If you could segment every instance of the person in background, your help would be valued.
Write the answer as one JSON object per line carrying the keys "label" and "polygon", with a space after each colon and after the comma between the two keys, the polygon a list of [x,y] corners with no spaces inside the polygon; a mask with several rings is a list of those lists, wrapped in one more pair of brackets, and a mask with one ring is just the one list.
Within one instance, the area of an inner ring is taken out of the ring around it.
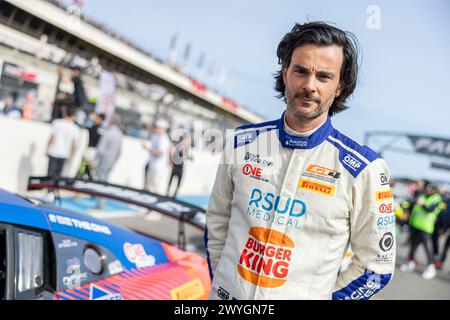
{"label": "person in background", "polygon": [[91,125],[87,127],[89,134],[89,141],[88,146],[83,156],[83,159],[77,178],[82,178],[93,179],[93,172],[94,160],[96,153],[96,149],[101,137],[103,130],[103,124],[105,120],[105,115],[92,113],[90,116]]}
{"label": "person in background", "polygon": [[74,91],[74,86],[72,81],[65,75],[64,69],[61,65],[58,69],[58,79],[56,88],[56,92],[51,117],[51,122],[56,119],[60,119],[63,118],[62,107],[72,103]]}
{"label": "person in background", "polygon": [[97,146],[97,150],[94,161],[96,165],[95,170],[95,179],[104,182],[108,182],[109,175],[114,166],[117,162],[119,158],[121,153],[123,137],[123,133],[119,126],[119,122],[117,117],[113,116],[111,119],[110,126],[104,133],[101,137],[99,141]]}
{"label": "person in background", "polygon": [[168,175],[168,171],[170,152],[171,143],[167,133],[169,126],[168,120],[160,119],[155,122],[153,134],[150,141],[150,147],[145,144],[142,146],[149,151],[149,158],[145,173],[145,188],[151,192],[162,194],[166,191],[164,183],[163,183]]}
{"label": "person in background", "polygon": [[445,195],[444,199],[445,204],[443,212],[441,214],[443,218],[444,224],[443,230],[444,238],[444,246],[442,249],[439,261],[435,263],[437,268],[440,269],[442,268],[444,263],[446,262],[448,251],[450,248],[450,192],[446,192]]}
{"label": "person in background", "polygon": [[14,99],[12,96],[8,96],[5,100],[5,104],[3,109],[2,112],[3,115],[9,118],[14,118],[18,119],[22,117],[22,113],[21,110],[14,105]]}
{"label": "person in background", "polygon": [[86,118],[86,111],[84,110],[87,100],[85,90],[81,76],[81,68],[78,66],[74,66],[71,68],[72,72],[72,79],[74,90],[72,104],[77,108],[76,115],[76,121],[79,125],[83,125]]}
{"label": "person in background", "polygon": [[47,173],[49,177],[61,177],[65,163],[72,160],[75,154],[80,133],[80,129],[74,122],[75,107],[63,106],[63,119],[57,119],[52,122],[51,132],[52,132],[47,145],[47,154],[49,158],[48,172]]}
{"label": "person in background", "polygon": [[434,264],[432,244],[432,235],[434,231],[436,221],[443,208],[443,200],[440,194],[439,194],[437,186],[430,184],[426,184],[424,194],[418,196],[416,203],[413,208],[412,214],[409,222],[410,226],[410,249],[407,262],[401,266],[401,271],[405,272],[414,270],[416,266],[415,257],[416,250],[420,244],[423,244],[427,257],[427,267],[422,275],[424,279],[430,280],[436,276],[436,268]]}
{"label": "person in background", "polygon": [[167,189],[167,195],[170,196],[170,189],[175,177],[177,178],[177,183],[174,192],[171,197],[175,198],[179,190],[183,175],[184,163],[187,158],[191,143],[191,140],[188,134],[184,134],[179,140],[175,146],[171,149],[170,164],[172,171],[171,175]]}

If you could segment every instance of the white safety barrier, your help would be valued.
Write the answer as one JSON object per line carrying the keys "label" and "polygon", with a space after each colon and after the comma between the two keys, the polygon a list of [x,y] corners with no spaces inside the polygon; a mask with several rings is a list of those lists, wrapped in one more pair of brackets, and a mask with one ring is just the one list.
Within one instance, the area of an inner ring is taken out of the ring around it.
{"label": "white safety barrier", "polygon": [[[29,176],[47,176],[48,158],[46,154],[47,143],[50,136],[50,125],[42,122],[27,121],[19,119],[10,119],[0,116],[0,188],[13,192],[25,192]],[[142,146],[144,140],[126,136],[123,141],[121,155],[110,176],[110,183],[141,189],[144,183],[144,170],[148,157],[148,153]],[[184,195],[200,196],[209,195],[214,182],[219,156],[206,151],[192,150],[193,161],[185,162],[184,175],[179,194]],[[68,177],[74,177],[80,165],[83,152],[87,145],[88,139],[87,131],[83,130],[80,139],[75,159],[64,170],[64,175]],[[167,176],[165,181],[160,182],[166,187],[170,176]]]}

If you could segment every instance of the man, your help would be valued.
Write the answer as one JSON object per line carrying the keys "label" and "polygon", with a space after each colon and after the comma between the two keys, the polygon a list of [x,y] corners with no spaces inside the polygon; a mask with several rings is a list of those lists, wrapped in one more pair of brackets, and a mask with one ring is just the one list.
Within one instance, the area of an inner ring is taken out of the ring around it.
{"label": "man", "polygon": [[72,66],[72,79],[74,91],[73,94],[73,99],[72,104],[77,108],[76,117],[76,122],[81,125],[83,125],[86,118],[86,111],[84,110],[87,100],[83,82],[81,78],[81,68],[78,66]]}
{"label": "man", "polygon": [[[282,40],[278,48],[281,70],[276,76],[276,89],[288,105],[281,119],[260,124],[244,126],[237,129],[234,138],[227,145],[219,168],[207,211],[207,248],[213,281],[210,299],[368,299],[387,285],[394,272],[395,259],[393,199],[389,184],[389,171],[383,159],[372,150],[355,142],[332,127],[331,116],[346,109],[345,102],[356,86],[358,69],[355,43],[351,35],[322,22],[312,22],[294,27]],[[351,241],[354,256],[348,269],[339,274],[339,268]]]}
{"label": "man", "polygon": [[103,130],[103,124],[105,120],[105,115],[92,113],[90,116],[91,122],[92,120],[92,125],[87,128],[89,133],[89,138],[88,147],[84,153],[83,160],[78,173],[78,178],[82,178],[86,177],[89,180],[93,178],[92,174],[94,163],[93,163],[95,156],[96,152],[96,148],[100,140]]}
{"label": "man", "polygon": [[164,194],[167,183],[169,163],[171,144],[167,131],[169,128],[169,122],[163,119],[160,119],[156,121],[153,134],[151,138],[150,147],[144,145],[144,148],[150,151],[148,163],[145,172],[145,189],[158,194]]}
{"label": "man", "polygon": [[110,126],[101,137],[97,147],[97,150],[94,162],[96,165],[95,174],[95,178],[100,181],[104,182],[108,182],[109,175],[112,169],[120,157],[121,151],[122,146],[123,134],[118,124],[119,122],[118,118],[113,116],[111,120]]}
{"label": "man", "polygon": [[433,253],[432,238],[438,217],[444,209],[444,203],[441,195],[439,194],[437,186],[427,183],[424,194],[419,195],[416,203],[414,207],[409,221],[410,227],[410,250],[407,262],[401,266],[401,271],[412,271],[416,268],[415,253],[419,245],[423,243],[427,257],[427,267],[422,275],[424,279],[430,280],[436,276],[436,268]]}
{"label": "man", "polygon": [[64,106],[62,111],[64,118],[62,119],[57,119],[52,122],[52,132],[47,145],[47,154],[49,158],[48,176],[53,177],[61,177],[64,166],[68,160],[71,161],[75,154],[77,146],[77,141],[79,137],[79,127],[74,122],[75,108]]}
{"label": "man", "polygon": [[[188,152],[189,154],[191,144],[191,140],[188,134],[184,134],[179,140],[174,147],[172,147],[170,154],[170,165],[172,168],[171,174],[167,188],[167,196],[171,197],[176,198],[180,187],[183,176],[184,168],[184,163],[189,157]],[[170,191],[172,183],[174,180],[175,177],[177,180],[176,184],[175,189],[172,195],[170,195]]]}

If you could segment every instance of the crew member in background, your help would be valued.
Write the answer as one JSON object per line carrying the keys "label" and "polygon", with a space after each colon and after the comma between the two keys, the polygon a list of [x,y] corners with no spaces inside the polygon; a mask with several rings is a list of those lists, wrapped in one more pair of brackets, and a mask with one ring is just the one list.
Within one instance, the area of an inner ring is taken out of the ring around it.
{"label": "crew member in background", "polygon": [[95,165],[95,179],[104,182],[108,182],[109,175],[114,166],[117,162],[119,158],[121,153],[123,137],[123,133],[119,126],[119,119],[114,115],[111,119],[110,126],[102,135],[97,146],[97,149],[94,161]]}
{"label": "crew member in background", "polygon": [[61,177],[63,172],[64,165],[68,162],[70,163],[74,158],[80,133],[80,129],[74,122],[75,108],[64,106],[62,109],[63,115],[63,119],[57,119],[52,122],[51,133],[47,146],[47,154],[49,158],[49,162],[47,175],[50,177]]}
{"label": "crew member in background", "polygon": [[407,262],[401,266],[401,270],[405,272],[413,271],[416,267],[415,254],[417,249],[420,244],[423,244],[427,258],[427,267],[422,275],[424,279],[430,280],[436,276],[436,268],[434,263],[432,243],[432,237],[437,219],[443,209],[443,200],[438,191],[438,187],[430,183],[426,183],[424,194],[418,196],[416,203],[413,208],[412,214],[410,218],[410,249]]}
{"label": "crew member in background", "polygon": [[83,160],[78,173],[77,178],[85,179],[89,179],[89,180],[93,178],[94,160],[96,152],[96,148],[98,144],[103,131],[103,124],[105,120],[105,115],[92,113],[90,116],[92,123],[87,129],[89,133],[89,141],[88,146],[83,156]]}
{"label": "crew member in background", "polygon": [[170,164],[172,168],[172,171],[167,189],[167,195],[170,196],[170,189],[175,177],[177,180],[175,189],[171,197],[175,198],[179,190],[183,175],[184,165],[185,160],[189,157],[189,152],[191,144],[191,140],[188,134],[184,134],[172,149],[170,159]]}
{"label": "crew member in background", "polygon": [[5,116],[9,118],[12,118],[19,119],[22,117],[22,113],[20,109],[16,107],[14,103],[14,99],[12,96],[8,96],[5,100],[4,105],[4,107],[1,113]]}
{"label": "crew member in background", "polygon": [[169,128],[169,124],[167,120],[163,119],[158,119],[155,124],[153,133],[150,140],[150,145],[144,144],[143,147],[149,151],[149,158],[145,173],[145,186],[144,188],[151,192],[157,193],[163,195],[166,191],[166,184],[169,172],[169,163],[171,143],[167,131]]}
{"label": "crew member in background", "polygon": [[86,112],[85,108],[87,101],[86,94],[83,82],[81,78],[81,68],[78,66],[74,66],[71,68],[72,72],[72,79],[74,90],[72,104],[77,108],[76,115],[76,121],[79,125],[83,125],[86,119]]}

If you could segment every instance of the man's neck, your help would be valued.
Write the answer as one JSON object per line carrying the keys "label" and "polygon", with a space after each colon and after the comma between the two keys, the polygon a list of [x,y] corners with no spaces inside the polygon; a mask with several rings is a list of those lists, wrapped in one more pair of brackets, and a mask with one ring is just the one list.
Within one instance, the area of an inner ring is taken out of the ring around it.
{"label": "man's neck", "polygon": [[311,120],[300,120],[294,116],[288,111],[286,113],[285,119],[286,123],[291,129],[300,134],[307,133],[316,129],[323,125],[326,122],[328,115],[327,113],[322,114],[322,115],[315,119]]}

